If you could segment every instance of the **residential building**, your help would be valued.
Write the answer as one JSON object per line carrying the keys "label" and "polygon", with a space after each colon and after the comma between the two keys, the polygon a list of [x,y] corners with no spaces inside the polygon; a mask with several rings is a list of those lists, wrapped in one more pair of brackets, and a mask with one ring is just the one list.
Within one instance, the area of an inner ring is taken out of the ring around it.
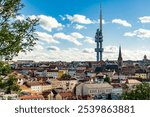
{"label": "residential building", "polygon": [[76,94],[77,98],[79,96],[84,96],[89,95],[93,96],[103,94],[108,94],[112,93],[112,90],[113,88],[110,84],[106,83],[99,83],[101,84],[95,83],[83,83],[79,84],[76,88]]}
{"label": "residential building", "polygon": [[42,92],[43,91],[52,89],[52,85],[49,83],[36,81],[32,81],[34,82],[28,82],[27,85],[29,87],[33,90],[38,92]]}

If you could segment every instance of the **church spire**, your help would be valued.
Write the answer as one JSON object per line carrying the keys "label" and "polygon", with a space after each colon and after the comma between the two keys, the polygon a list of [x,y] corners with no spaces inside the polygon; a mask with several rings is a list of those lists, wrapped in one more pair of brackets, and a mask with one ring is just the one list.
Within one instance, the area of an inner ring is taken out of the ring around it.
{"label": "church spire", "polygon": [[118,62],[118,66],[121,67],[122,67],[123,63],[122,53],[121,50],[121,46],[119,46],[119,51]]}
{"label": "church spire", "polygon": [[119,48],[119,58],[122,58],[121,47],[120,45]]}

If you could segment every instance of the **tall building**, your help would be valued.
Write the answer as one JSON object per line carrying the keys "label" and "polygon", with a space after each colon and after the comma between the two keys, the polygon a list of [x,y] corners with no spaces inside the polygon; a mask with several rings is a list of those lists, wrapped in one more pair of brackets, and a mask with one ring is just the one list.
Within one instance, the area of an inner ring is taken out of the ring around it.
{"label": "tall building", "polygon": [[97,45],[95,49],[95,51],[97,54],[96,59],[97,57],[97,62],[102,60],[103,59],[102,55],[103,51],[103,47],[102,46],[103,40],[102,27],[102,0],[101,0],[100,5],[100,25],[98,30],[97,28],[96,36],[95,37],[95,41]]}

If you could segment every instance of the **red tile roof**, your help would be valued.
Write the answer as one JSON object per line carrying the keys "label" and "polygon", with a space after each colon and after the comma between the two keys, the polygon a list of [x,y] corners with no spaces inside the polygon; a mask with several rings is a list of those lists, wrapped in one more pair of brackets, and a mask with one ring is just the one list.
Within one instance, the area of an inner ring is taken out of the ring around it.
{"label": "red tile roof", "polygon": [[21,96],[20,99],[23,100],[35,100],[33,99],[37,100],[35,99],[40,100],[44,100],[44,97],[41,95],[31,95],[27,96]]}

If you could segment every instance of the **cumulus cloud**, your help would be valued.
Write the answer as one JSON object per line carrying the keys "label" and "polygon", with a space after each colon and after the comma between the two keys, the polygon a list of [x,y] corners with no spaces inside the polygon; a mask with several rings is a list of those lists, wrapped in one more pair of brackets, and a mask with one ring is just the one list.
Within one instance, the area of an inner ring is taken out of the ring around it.
{"label": "cumulus cloud", "polygon": [[26,19],[27,18],[23,15],[18,15],[17,17],[16,15],[16,20],[20,20],[21,21]]}
{"label": "cumulus cloud", "polygon": [[78,51],[80,49],[76,48],[70,48],[67,50],[72,51]]}
{"label": "cumulus cloud", "polygon": [[150,23],[150,16],[142,16],[144,17],[139,17],[140,22],[143,23]]}
{"label": "cumulus cloud", "polygon": [[31,19],[39,19],[39,23],[40,27],[41,27],[45,30],[51,32],[53,28],[54,29],[58,29],[57,30],[63,29],[64,26],[56,20],[56,19],[51,16],[41,15],[39,15],[35,16],[37,15],[32,15],[28,17]]}
{"label": "cumulus cloud", "polygon": [[[40,27],[41,27],[45,30],[51,32],[53,28],[54,29],[60,30],[64,28],[64,25],[63,25],[57,21],[57,19],[51,16],[41,15],[33,15],[29,16],[29,17],[31,20],[35,19],[39,19],[39,23]],[[18,20],[25,20],[27,17],[28,16],[21,15],[19,15],[15,18]],[[63,15],[62,18],[64,18]]]}
{"label": "cumulus cloud", "polygon": [[[14,58],[14,60],[27,60],[44,61],[78,61],[96,61],[96,53],[94,52],[94,48],[88,48],[82,49],[74,48],[62,49],[61,51],[58,49],[56,49],[55,46],[50,48],[55,48],[55,49],[52,50],[58,50],[56,51],[48,51],[46,50],[48,49],[43,46],[44,47],[38,50],[35,49],[31,52],[27,52],[27,54],[21,53],[20,52],[19,56]],[[139,50],[123,49],[122,47],[122,54],[123,60],[142,60],[144,55],[146,54],[149,60],[150,56],[150,51],[148,50],[141,49]],[[108,48],[109,51],[103,53],[103,60],[117,60],[118,58],[119,48],[114,46],[107,46],[103,48],[106,49]],[[114,48],[116,49],[113,49]]]}
{"label": "cumulus cloud", "polygon": [[86,53],[94,53],[94,48],[86,48],[81,52]]}
{"label": "cumulus cloud", "polygon": [[50,32],[51,32],[53,28],[58,29],[63,28],[63,25],[60,23],[54,18],[50,16],[43,15],[39,15],[38,17],[40,20],[39,19],[40,25],[41,27],[46,30]]}
{"label": "cumulus cloud", "polygon": [[76,32],[74,32],[69,35],[62,33],[57,33],[52,36],[56,39],[63,39],[71,42],[78,46],[79,46],[83,44],[76,39],[81,39],[85,37],[81,34]]}
{"label": "cumulus cloud", "polygon": [[76,14],[72,16],[67,14],[66,17],[67,19],[73,23],[76,22],[76,23],[85,24],[94,24],[94,21],[93,21],[85,16],[83,15]]}
{"label": "cumulus cloud", "polygon": [[70,34],[72,35],[72,36],[77,39],[79,38],[80,39],[85,37],[81,34],[76,32],[74,32]]}
{"label": "cumulus cloud", "polygon": [[44,32],[35,32],[35,34],[36,38],[37,38],[42,41],[49,43],[54,43],[58,44],[59,42],[54,39],[53,36]]}
{"label": "cumulus cloud", "polygon": [[58,47],[54,46],[51,46],[46,49],[54,51],[59,51],[60,49]]}
{"label": "cumulus cloud", "polygon": [[93,38],[89,37],[85,37],[84,43],[85,42],[86,42],[90,44],[95,44],[95,42]]}
{"label": "cumulus cloud", "polygon": [[34,47],[35,50],[43,50],[45,48],[43,46],[37,43]]}
{"label": "cumulus cloud", "polygon": [[112,23],[119,24],[126,27],[132,27],[132,25],[125,20],[119,19],[114,19],[113,18]]}
{"label": "cumulus cloud", "polygon": [[118,51],[118,47],[114,46],[105,46],[104,49],[104,53],[111,53],[109,54],[113,53],[117,53]]}
{"label": "cumulus cloud", "polygon": [[73,26],[73,28],[79,30],[83,29],[87,29],[88,28],[82,25],[77,24]]}
{"label": "cumulus cloud", "polygon": [[150,30],[144,29],[140,29],[142,28],[139,29],[132,32],[126,32],[124,35],[124,36],[133,37],[135,36],[141,38],[150,38]]}

